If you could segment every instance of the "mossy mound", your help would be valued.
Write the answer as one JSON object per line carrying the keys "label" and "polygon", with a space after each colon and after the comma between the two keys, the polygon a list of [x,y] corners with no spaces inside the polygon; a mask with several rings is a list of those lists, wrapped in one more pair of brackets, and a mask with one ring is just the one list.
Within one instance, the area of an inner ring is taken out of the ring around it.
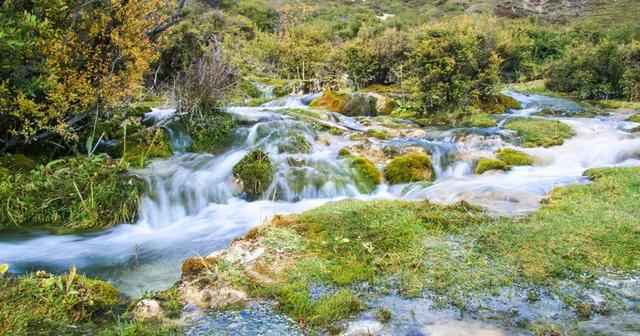
{"label": "mossy mound", "polygon": [[513,166],[529,166],[533,164],[533,160],[530,156],[525,153],[516,150],[511,148],[505,148],[495,152],[496,157],[508,165]]}
{"label": "mossy mound", "polygon": [[522,145],[525,147],[549,147],[563,144],[565,140],[573,137],[574,133],[571,127],[558,121],[533,118],[513,118],[506,123],[505,128],[515,131],[518,136],[522,138]]}
{"label": "mossy mound", "polygon": [[281,153],[310,153],[312,150],[312,145],[307,140],[305,136],[301,134],[297,134],[289,138],[288,142],[279,144],[278,147],[278,151]]}
{"label": "mossy mound", "polygon": [[12,277],[0,276],[0,329],[12,335],[51,334],[72,334],[78,331],[76,326],[111,317],[116,307],[123,304],[115,287],[105,282],[89,279],[79,275],[72,271],[69,275],[55,276],[41,272],[20,277]]}
{"label": "mossy mound", "polygon": [[377,116],[377,99],[375,96],[367,94],[352,94],[347,96],[346,102],[343,109],[342,109],[341,113],[347,116]]}
{"label": "mossy mound", "polygon": [[390,137],[389,133],[383,130],[375,129],[367,129],[369,130],[365,131],[365,135],[381,140],[388,140]]}
{"label": "mossy mound", "polygon": [[364,157],[352,157],[350,165],[352,169],[354,169],[356,173],[355,178],[356,186],[357,184],[359,190],[364,193],[370,193],[382,182],[383,176],[380,170],[368,159]]}
{"label": "mossy mound", "polygon": [[311,108],[320,108],[335,112],[341,113],[344,109],[347,102],[346,94],[333,91],[325,91],[321,97],[313,100],[310,105]]}
{"label": "mossy mound", "polygon": [[233,173],[242,183],[244,193],[245,193],[248,199],[254,200],[260,198],[270,185],[273,179],[274,167],[268,155],[262,151],[258,150],[254,150],[246,155],[239,163],[234,166]]}
{"label": "mossy mound", "polygon": [[406,155],[393,159],[384,170],[386,180],[391,184],[398,184],[432,180],[434,177],[431,158],[427,155],[422,153],[411,153]]}
{"label": "mossy mound", "polygon": [[144,187],[144,183],[136,178],[128,175],[126,163],[101,155],[92,157],[81,157],[60,159],[39,167],[29,172],[15,172],[5,177],[0,183],[0,197],[6,204],[0,208],[0,229],[18,229],[28,227],[43,227],[62,231],[71,230],[92,230],[103,229],[117,224],[135,222],[139,197]]}
{"label": "mossy mound", "polygon": [[479,175],[491,170],[499,170],[506,171],[511,169],[511,166],[502,161],[497,159],[481,158],[478,162],[475,169],[475,173]]}
{"label": "mossy mound", "polygon": [[493,127],[497,126],[497,121],[491,117],[491,115],[484,113],[478,113],[472,115],[464,120],[462,123],[463,126],[470,127],[486,128]]}
{"label": "mossy mound", "polygon": [[189,150],[198,153],[215,153],[229,145],[232,140],[232,135],[236,126],[231,115],[227,113],[219,112],[207,113],[209,114],[191,118],[184,121],[188,132],[192,139],[192,144]]}
{"label": "mossy mound", "polygon": [[144,167],[149,160],[161,158],[168,158],[173,154],[169,138],[166,131],[161,128],[153,128],[149,129],[144,129],[132,134],[123,135],[123,138],[114,149],[108,151],[109,154],[116,158],[121,158],[132,166],[139,167]]}
{"label": "mossy mound", "polygon": [[518,101],[512,97],[503,94],[499,94],[486,100],[481,101],[476,104],[479,109],[487,113],[493,114],[498,113],[504,113],[510,109],[521,109],[522,107]]}
{"label": "mossy mound", "polygon": [[398,107],[398,103],[393,99],[386,96],[380,95],[377,96],[376,106],[377,114],[380,115],[389,115],[393,113]]}

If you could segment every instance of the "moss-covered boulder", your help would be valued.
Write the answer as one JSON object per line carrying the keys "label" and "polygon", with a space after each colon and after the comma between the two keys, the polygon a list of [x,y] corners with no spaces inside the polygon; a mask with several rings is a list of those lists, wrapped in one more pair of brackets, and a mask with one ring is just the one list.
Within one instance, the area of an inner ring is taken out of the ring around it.
{"label": "moss-covered boulder", "polygon": [[504,113],[510,109],[521,109],[522,107],[520,103],[514,98],[503,94],[500,94],[478,102],[475,105],[484,112],[489,113]]}
{"label": "moss-covered boulder", "polygon": [[377,99],[374,95],[366,94],[352,94],[347,96],[347,99],[343,109],[342,109],[341,113],[347,116],[377,116]]}
{"label": "moss-covered boulder", "polygon": [[464,119],[462,123],[461,122],[462,126],[469,127],[488,128],[497,126],[497,121],[491,117],[491,115],[484,113],[475,113],[470,116]]}
{"label": "moss-covered boulder", "polygon": [[479,175],[491,170],[499,170],[506,171],[511,169],[512,167],[500,160],[496,159],[485,158],[481,158],[478,162],[475,169],[475,173]]}
{"label": "moss-covered boulder", "polygon": [[511,148],[505,148],[495,152],[496,157],[508,165],[513,166],[529,166],[533,164],[533,158],[525,153],[516,150]]}
{"label": "moss-covered boulder", "polygon": [[387,140],[391,137],[389,133],[387,131],[379,129],[367,129],[369,130],[365,131],[365,135],[381,140]]}
{"label": "moss-covered boulder", "polygon": [[288,138],[288,141],[280,143],[278,146],[278,151],[281,153],[310,153],[312,150],[312,146],[303,134],[298,134]]}
{"label": "moss-covered boulder", "polygon": [[377,98],[376,106],[377,114],[380,115],[389,115],[395,111],[398,107],[398,103],[393,99],[389,97],[382,95],[378,95]]}
{"label": "moss-covered boulder", "polygon": [[351,157],[350,160],[351,160],[350,164],[351,168],[355,170],[355,181],[358,188],[362,193],[370,193],[382,182],[383,176],[382,172],[368,159],[364,157]]}
{"label": "moss-covered boulder", "polygon": [[393,159],[384,170],[386,180],[391,184],[398,184],[433,180],[434,176],[431,158],[427,155],[422,153],[411,153],[406,155]]}
{"label": "moss-covered boulder", "polygon": [[334,91],[325,91],[322,96],[313,100],[310,105],[311,108],[319,108],[324,109],[335,112],[341,113],[344,109],[347,102],[347,96],[346,94]]}
{"label": "moss-covered boulder", "polygon": [[192,139],[192,143],[189,151],[197,153],[215,153],[230,144],[232,140],[232,135],[236,126],[232,117],[229,113],[215,112],[200,116],[191,118],[184,120],[188,132]]}
{"label": "moss-covered boulder", "polygon": [[637,115],[631,116],[629,119],[628,117],[628,121],[639,123],[640,123],[640,114],[635,114]]}
{"label": "moss-covered boulder", "polygon": [[234,176],[242,183],[243,190],[247,198],[251,200],[259,199],[270,185],[273,180],[274,168],[270,159],[265,152],[258,150],[254,150],[247,154],[239,163],[234,166],[233,171]]}

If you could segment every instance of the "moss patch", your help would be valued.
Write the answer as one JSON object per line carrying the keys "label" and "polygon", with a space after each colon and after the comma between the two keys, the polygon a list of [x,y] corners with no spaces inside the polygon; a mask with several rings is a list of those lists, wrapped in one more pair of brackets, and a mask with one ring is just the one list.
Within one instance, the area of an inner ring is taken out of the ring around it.
{"label": "moss patch", "polygon": [[233,170],[233,174],[242,182],[243,190],[249,199],[259,199],[270,185],[273,179],[274,168],[267,154],[259,150],[254,150],[246,155],[239,163],[234,166]]}
{"label": "moss patch", "polygon": [[382,181],[382,174],[374,164],[368,159],[364,157],[352,157],[350,164],[351,168],[355,170],[355,180],[359,190],[364,193],[371,193]]}
{"label": "moss patch", "polygon": [[499,113],[505,113],[509,109],[521,109],[522,107],[518,101],[512,97],[502,94],[500,94],[485,101],[480,101],[475,104],[481,111],[492,114]]}
{"label": "moss patch", "polygon": [[484,113],[477,113],[479,114],[474,114],[464,120],[461,124],[467,127],[475,127],[484,128],[493,127],[497,126],[497,121],[491,117],[491,115]]}
{"label": "moss patch", "polygon": [[521,136],[523,143],[521,144],[525,147],[549,147],[557,145],[562,145],[566,139],[573,137],[574,133],[571,127],[558,121],[533,118],[513,118],[506,123],[505,128],[515,131],[520,138]]}
{"label": "moss patch", "polygon": [[325,91],[321,97],[313,100],[310,105],[311,108],[320,108],[335,112],[341,113],[344,109],[347,102],[346,94],[333,91]]}
{"label": "moss patch", "polygon": [[640,114],[636,114],[638,115],[631,116],[628,120],[629,121],[633,122],[640,123]]}
{"label": "moss patch", "polygon": [[217,112],[194,118],[185,121],[188,132],[193,141],[190,150],[199,153],[215,153],[229,145],[231,141],[231,136],[235,128],[235,125],[232,116],[227,113]]}
{"label": "moss patch", "polygon": [[516,150],[511,148],[505,148],[495,152],[497,158],[505,163],[510,166],[529,166],[533,164],[533,160],[530,156],[525,153]]}
{"label": "moss patch", "polygon": [[422,181],[428,181],[434,178],[431,159],[428,155],[421,153],[412,153],[393,159],[384,170],[386,180],[391,184],[398,184]]}
{"label": "moss patch", "polygon": [[499,170],[506,171],[511,169],[512,167],[501,160],[485,158],[481,158],[478,162],[475,169],[475,173],[479,175],[491,170]]}
{"label": "moss patch", "polygon": [[44,227],[59,230],[67,230],[102,229],[116,224],[133,222],[137,215],[138,200],[143,187],[142,182],[127,174],[128,165],[104,156],[59,159],[28,172],[18,172],[5,176],[0,182],[0,197],[4,203],[0,210],[0,229],[35,227]]}
{"label": "moss patch", "polygon": [[22,154],[9,154],[11,155],[0,156],[0,167],[3,167],[8,170],[27,172],[33,170],[36,166],[36,162],[32,159],[29,158]]}
{"label": "moss patch", "polygon": [[69,275],[55,277],[45,274],[31,274],[19,278],[13,277],[0,277],[0,329],[16,335],[62,333],[71,333],[76,329],[74,325],[88,323],[100,318],[109,317],[113,309],[121,303],[117,290],[111,285],[101,281],[92,280],[76,274],[73,270]]}
{"label": "moss patch", "polygon": [[366,129],[365,135],[381,140],[388,140],[390,137],[389,133],[383,130],[375,129],[368,129],[367,131]]}

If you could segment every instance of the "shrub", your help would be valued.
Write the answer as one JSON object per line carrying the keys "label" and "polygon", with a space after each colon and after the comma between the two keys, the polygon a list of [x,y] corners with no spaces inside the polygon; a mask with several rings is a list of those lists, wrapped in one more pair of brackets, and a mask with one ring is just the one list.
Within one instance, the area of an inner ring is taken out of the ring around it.
{"label": "shrub", "polygon": [[243,190],[247,197],[252,200],[260,198],[270,185],[273,179],[274,168],[267,154],[259,150],[254,150],[249,153],[237,164],[233,167],[233,174],[242,182]]}
{"label": "shrub", "polygon": [[497,158],[505,163],[510,166],[528,166],[533,164],[533,160],[530,156],[525,153],[515,150],[511,148],[505,148],[500,150],[495,153]]}
{"label": "shrub", "polygon": [[511,169],[511,167],[501,160],[485,158],[481,158],[478,162],[475,169],[475,173],[479,175],[491,170],[501,170],[506,171]]}
{"label": "shrub", "polygon": [[421,153],[411,153],[406,155],[393,159],[384,170],[386,180],[391,184],[398,184],[432,180],[434,177],[431,159],[428,155]]}

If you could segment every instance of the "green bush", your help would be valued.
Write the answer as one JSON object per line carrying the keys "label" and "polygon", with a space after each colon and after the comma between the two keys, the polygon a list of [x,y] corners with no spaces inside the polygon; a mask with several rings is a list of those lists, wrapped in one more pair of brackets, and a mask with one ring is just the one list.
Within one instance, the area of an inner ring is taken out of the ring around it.
{"label": "green bush", "polygon": [[384,170],[386,180],[391,184],[398,184],[422,181],[431,181],[434,177],[431,159],[428,155],[420,153],[412,153],[393,159]]}
{"label": "green bush", "polygon": [[233,167],[233,174],[242,182],[243,190],[247,197],[252,200],[260,198],[270,185],[273,179],[274,168],[270,159],[267,154],[259,150],[254,150],[249,153],[237,164]]}
{"label": "green bush", "polygon": [[485,158],[481,158],[478,162],[475,169],[475,173],[479,175],[491,170],[501,170],[506,171],[511,169],[511,166],[500,160],[494,159]]}
{"label": "green bush", "polygon": [[4,177],[0,182],[0,195],[6,204],[0,208],[0,229],[38,227],[67,230],[103,229],[121,223],[131,223],[136,219],[138,202],[144,184],[127,173],[127,165],[103,156],[58,159],[28,172],[17,171]]}

